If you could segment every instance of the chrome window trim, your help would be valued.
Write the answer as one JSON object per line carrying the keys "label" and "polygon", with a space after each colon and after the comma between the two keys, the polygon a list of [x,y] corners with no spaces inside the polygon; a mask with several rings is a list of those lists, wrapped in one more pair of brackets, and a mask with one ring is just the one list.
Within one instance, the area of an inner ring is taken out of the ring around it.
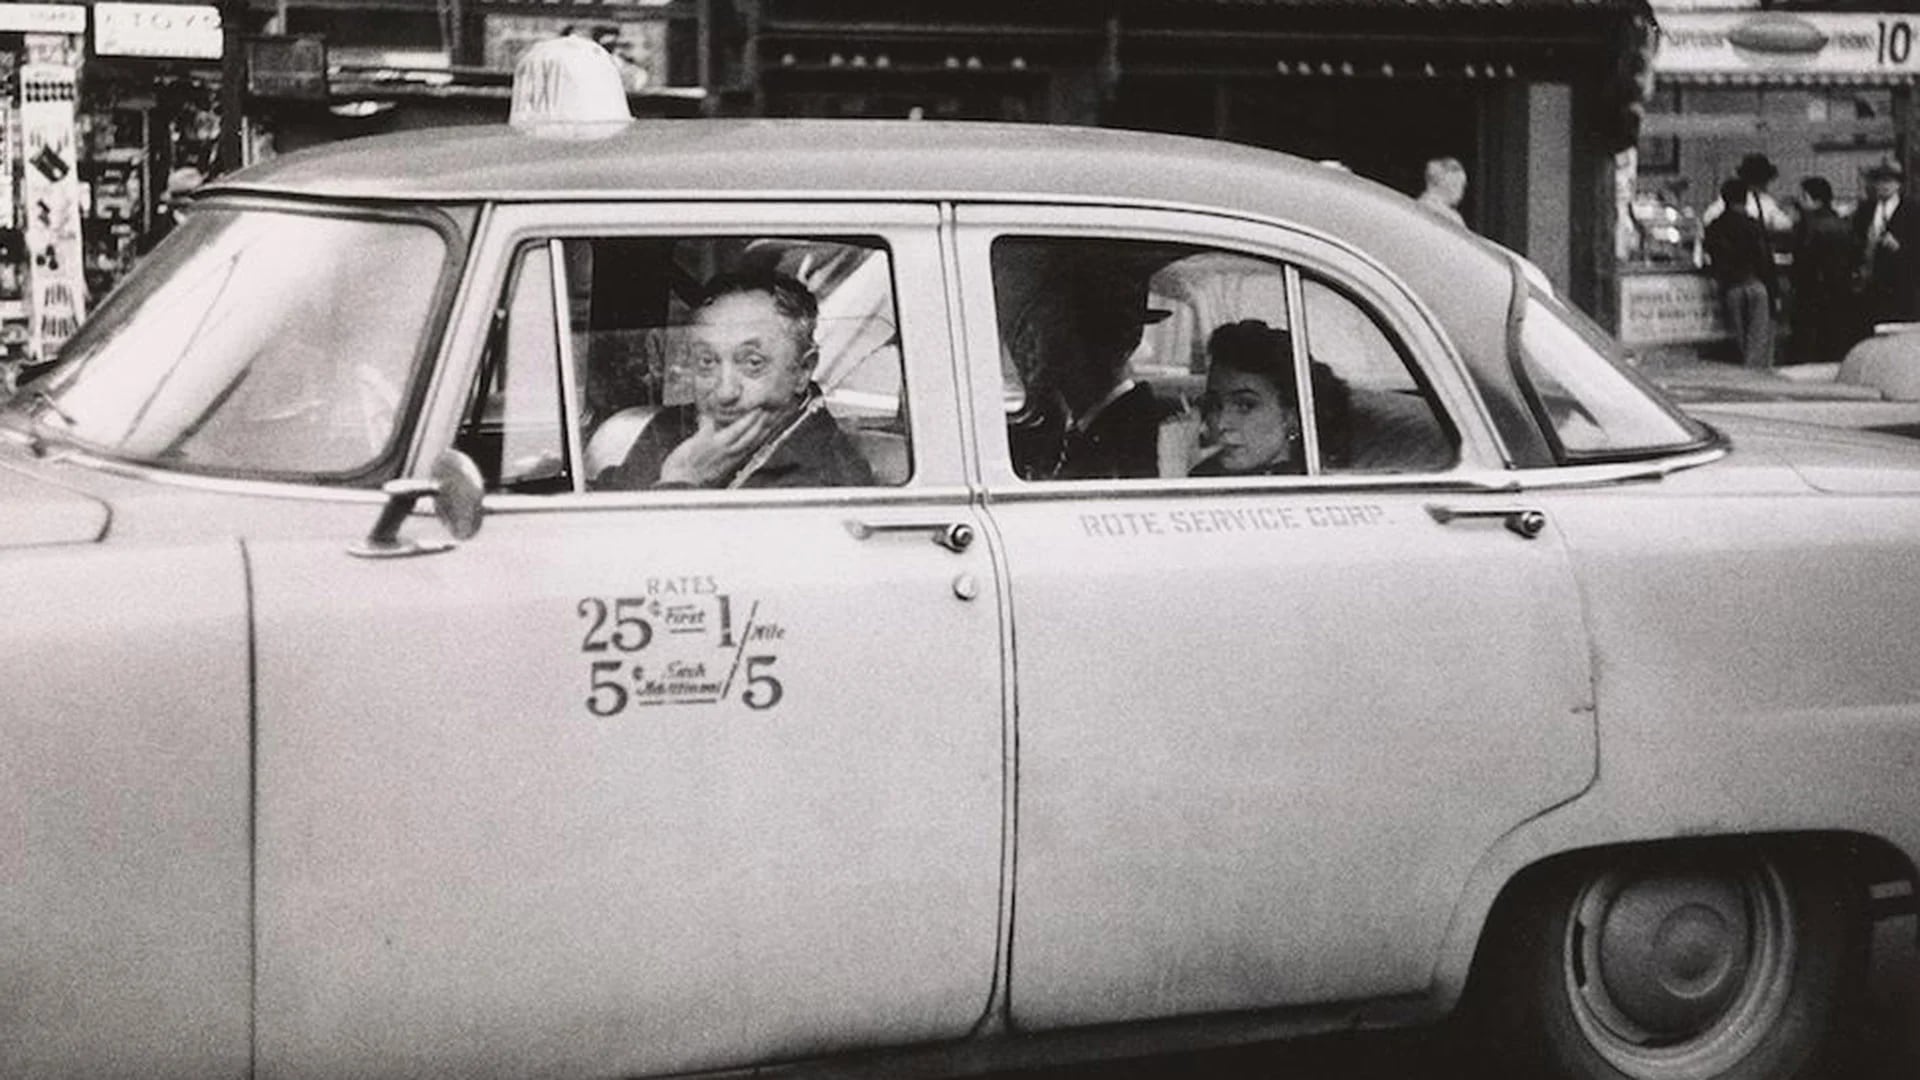
{"label": "chrome window trim", "polygon": [[569,301],[570,290],[563,241],[554,237],[547,242],[553,322],[560,391],[564,459],[566,463],[572,492],[583,494],[586,490],[584,451],[580,415],[583,400],[574,356],[572,319]]}
{"label": "chrome window trim", "polygon": [[1306,305],[1304,285],[1299,267],[1290,261],[1282,264],[1284,296],[1293,330],[1289,335],[1292,368],[1298,400],[1298,413],[1301,426],[1301,438],[1305,454],[1305,470],[1308,475],[1320,475],[1324,472],[1319,439],[1318,418],[1313,386],[1310,349],[1313,331]]}
{"label": "chrome window trim", "polygon": [[996,487],[986,496],[989,503],[1040,501],[1102,500],[1120,498],[1159,498],[1205,494],[1255,494],[1278,495],[1347,492],[1420,492],[1453,491],[1508,493],[1536,490],[1590,488],[1657,479],[1719,460],[1729,452],[1726,447],[1711,447],[1672,457],[1637,462],[1545,467],[1534,469],[1462,468],[1448,473],[1410,474],[1324,473],[1317,475],[1025,481],[1017,487]]}
{"label": "chrome window trim", "polygon": [[1630,481],[1653,480],[1718,461],[1730,452],[1729,446],[1719,444],[1677,452],[1671,455],[1634,461],[1559,465],[1510,471],[1509,475],[1514,478],[1512,490],[1534,490],[1591,487],[1617,484]]}
{"label": "chrome window trim", "polygon": [[544,512],[707,510],[721,511],[835,506],[848,507],[961,507],[973,501],[974,491],[965,483],[921,487],[815,488],[668,489],[625,491],[594,491],[545,494],[488,493],[482,502],[487,515]]}
{"label": "chrome window trim", "polygon": [[299,482],[227,477],[212,474],[192,473],[105,457],[74,447],[50,448],[39,464],[76,466],[107,475],[193,490],[233,495],[324,502],[359,503],[376,506],[386,503],[386,495],[378,488],[352,487]]}

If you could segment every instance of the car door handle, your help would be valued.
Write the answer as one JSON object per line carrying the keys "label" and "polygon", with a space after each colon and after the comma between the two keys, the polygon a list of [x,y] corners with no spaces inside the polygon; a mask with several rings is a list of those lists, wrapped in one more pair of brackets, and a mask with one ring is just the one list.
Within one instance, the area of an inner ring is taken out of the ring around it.
{"label": "car door handle", "polygon": [[1500,519],[1507,529],[1526,539],[1536,538],[1545,529],[1547,522],[1546,514],[1536,508],[1515,506],[1453,507],[1436,504],[1427,504],[1426,509],[1436,522],[1443,524],[1465,519]]}
{"label": "car door handle", "polygon": [[974,542],[976,531],[972,525],[962,522],[897,522],[871,523],[849,518],[845,523],[848,532],[857,540],[864,540],[878,534],[914,533],[919,532],[929,533],[933,542],[955,553],[963,552]]}

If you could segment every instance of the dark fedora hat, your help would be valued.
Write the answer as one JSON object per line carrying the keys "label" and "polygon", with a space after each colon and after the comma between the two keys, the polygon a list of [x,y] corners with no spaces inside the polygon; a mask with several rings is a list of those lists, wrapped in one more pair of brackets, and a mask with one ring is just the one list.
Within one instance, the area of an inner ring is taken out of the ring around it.
{"label": "dark fedora hat", "polygon": [[1150,324],[1161,322],[1171,314],[1169,310],[1150,306],[1148,281],[1151,271],[1144,267],[1132,266],[1110,257],[1106,259],[1078,259],[1054,280],[1053,287],[1064,289],[1062,299],[1081,315],[1127,323]]}
{"label": "dark fedora hat", "polygon": [[1771,181],[1779,175],[1779,171],[1764,153],[1750,153],[1743,157],[1736,170],[1736,176],[1750,184],[1763,184]]}

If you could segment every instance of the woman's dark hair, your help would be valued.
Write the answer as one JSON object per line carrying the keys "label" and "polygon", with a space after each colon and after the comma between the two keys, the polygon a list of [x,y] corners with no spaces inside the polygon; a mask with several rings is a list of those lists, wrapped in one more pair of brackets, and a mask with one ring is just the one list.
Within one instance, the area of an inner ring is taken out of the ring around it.
{"label": "woman's dark hair", "polygon": [[1801,187],[1808,197],[1821,204],[1830,204],[1833,200],[1833,192],[1831,184],[1823,177],[1811,176],[1804,179],[1801,183]]}
{"label": "woman's dark hair", "polygon": [[1219,326],[1209,337],[1207,350],[1212,366],[1242,372],[1263,378],[1272,385],[1283,404],[1297,408],[1298,396],[1294,381],[1291,336],[1288,331],[1271,327],[1263,321],[1249,319]]}
{"label": "woman's dark hair", "polygon": [[[1294,375],[1291,333],[1257,320],[1249,319],[1219,326],[1209,337],[1207,349],[1212,365],[1265,378],[1275,389],[1281,403],[1297,410],[1298,396]],[[1312,360],[1309,365],[1322,460],[1338,464],[1345,460],[1351,394],[1348,385],[1323,362]]]}

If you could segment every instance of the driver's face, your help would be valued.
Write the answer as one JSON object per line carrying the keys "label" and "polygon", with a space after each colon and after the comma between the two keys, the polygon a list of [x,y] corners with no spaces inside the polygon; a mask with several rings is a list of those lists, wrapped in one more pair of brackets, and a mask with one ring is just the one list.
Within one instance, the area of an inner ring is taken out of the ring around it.
{"label": "driver's face", "polygon": [[691,355],[696,408],[722,426],[758,410],[778,421],[797,408],[807,391],[816,355],[811,343],[799,341],[795,324],[777,311],[773,298],[765,293],[751,292],[726,295],[697,311],[693,320]]}

